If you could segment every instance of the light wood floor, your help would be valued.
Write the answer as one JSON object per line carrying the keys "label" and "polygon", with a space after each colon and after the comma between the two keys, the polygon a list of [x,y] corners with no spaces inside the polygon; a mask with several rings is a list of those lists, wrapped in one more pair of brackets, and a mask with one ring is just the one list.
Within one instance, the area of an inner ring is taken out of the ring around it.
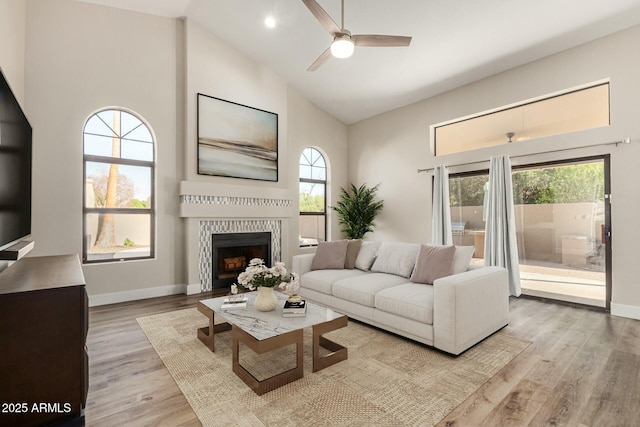
{"label": "light wood floor", "polygon": [[[614,317],[597,310],[522,297],[511,301],[510,325],[503,330],[509,334],[533,342],[529,347],[441,422],[441,426],[531,426],[552,425],[583,426],[640,426],[640,321]],[[86,412],[87,426],[157,426],[200,425],[195,415],[138,326],[135,317],[196,306],[196,302],[204,297],[198,296],[173,296],[107,306],[91,308],[88,343],[90,362],[90,387]]]}

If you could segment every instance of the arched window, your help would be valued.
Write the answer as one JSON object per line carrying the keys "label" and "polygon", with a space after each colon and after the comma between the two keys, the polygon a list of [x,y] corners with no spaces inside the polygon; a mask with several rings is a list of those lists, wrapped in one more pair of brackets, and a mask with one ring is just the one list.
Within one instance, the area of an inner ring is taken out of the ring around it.
{"label": "arched window", "polygon": [[152,132],[142,119],[132,113],[118,109],[105,109],[91,116],[85,124],[83,132],[83,175],[84,181],[83,204],[83,226],[84,230],[83,251],[83,259],[84,263],[116,261],[150,258],[154,257],[154,209],[155,205],[154,196],[155,158]]}
{"label": "arched window", "polygon": [[300,216],[299,220],[300,242],[300,246],[313,246],[318,244],[318,241],[322,241],[326,240],[326,205],[327,183],[327,168],[325,159],[321,153],[316,149],[309,147],[304,149],[301,155],[299,165],[300,186],[299,195]]}

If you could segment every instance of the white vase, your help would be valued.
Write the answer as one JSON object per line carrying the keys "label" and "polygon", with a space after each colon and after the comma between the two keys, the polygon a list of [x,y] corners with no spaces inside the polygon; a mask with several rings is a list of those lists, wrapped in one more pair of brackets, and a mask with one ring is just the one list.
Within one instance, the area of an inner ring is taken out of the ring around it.
{"label": "white vase", "polygon": [[254,304],[257,309],[264,312],[274,310],[277,304],[277,300],[272,287],[257,287],[258,295],[255,300]]}

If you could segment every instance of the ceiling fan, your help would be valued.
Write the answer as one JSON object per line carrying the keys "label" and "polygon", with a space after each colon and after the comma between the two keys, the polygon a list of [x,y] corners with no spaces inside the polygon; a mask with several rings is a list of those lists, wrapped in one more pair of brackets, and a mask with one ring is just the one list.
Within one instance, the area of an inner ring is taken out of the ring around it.
{"label": "ceiling fan", "polygon": [[316,0],[302,0],[303,2],[324,28],[328,32],[335,38],[329,47],[311,64],[307,71],[314,71],[327,61],[332,56],[339,58],[349,58],[353,53],[355,46],[368,47],[386,47],[407,46],[410,44],[412,37],[408,36],[374,35],[351,35],[350,31],[344,28],[344,0],[341,3],[342,7],[341,14],[341,26],[339,27],[323,8],[318,3]]}

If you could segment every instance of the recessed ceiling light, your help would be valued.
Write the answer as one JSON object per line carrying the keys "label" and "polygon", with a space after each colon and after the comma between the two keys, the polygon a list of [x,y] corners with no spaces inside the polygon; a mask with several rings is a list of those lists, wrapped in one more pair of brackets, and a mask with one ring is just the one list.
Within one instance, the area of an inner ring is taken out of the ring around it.
{"label": "recessed ceiling light", "polygon": [[264,23],[268,28],[275,28],[276,24],[276,21],[274,17],[270,15],[265,18]]}

